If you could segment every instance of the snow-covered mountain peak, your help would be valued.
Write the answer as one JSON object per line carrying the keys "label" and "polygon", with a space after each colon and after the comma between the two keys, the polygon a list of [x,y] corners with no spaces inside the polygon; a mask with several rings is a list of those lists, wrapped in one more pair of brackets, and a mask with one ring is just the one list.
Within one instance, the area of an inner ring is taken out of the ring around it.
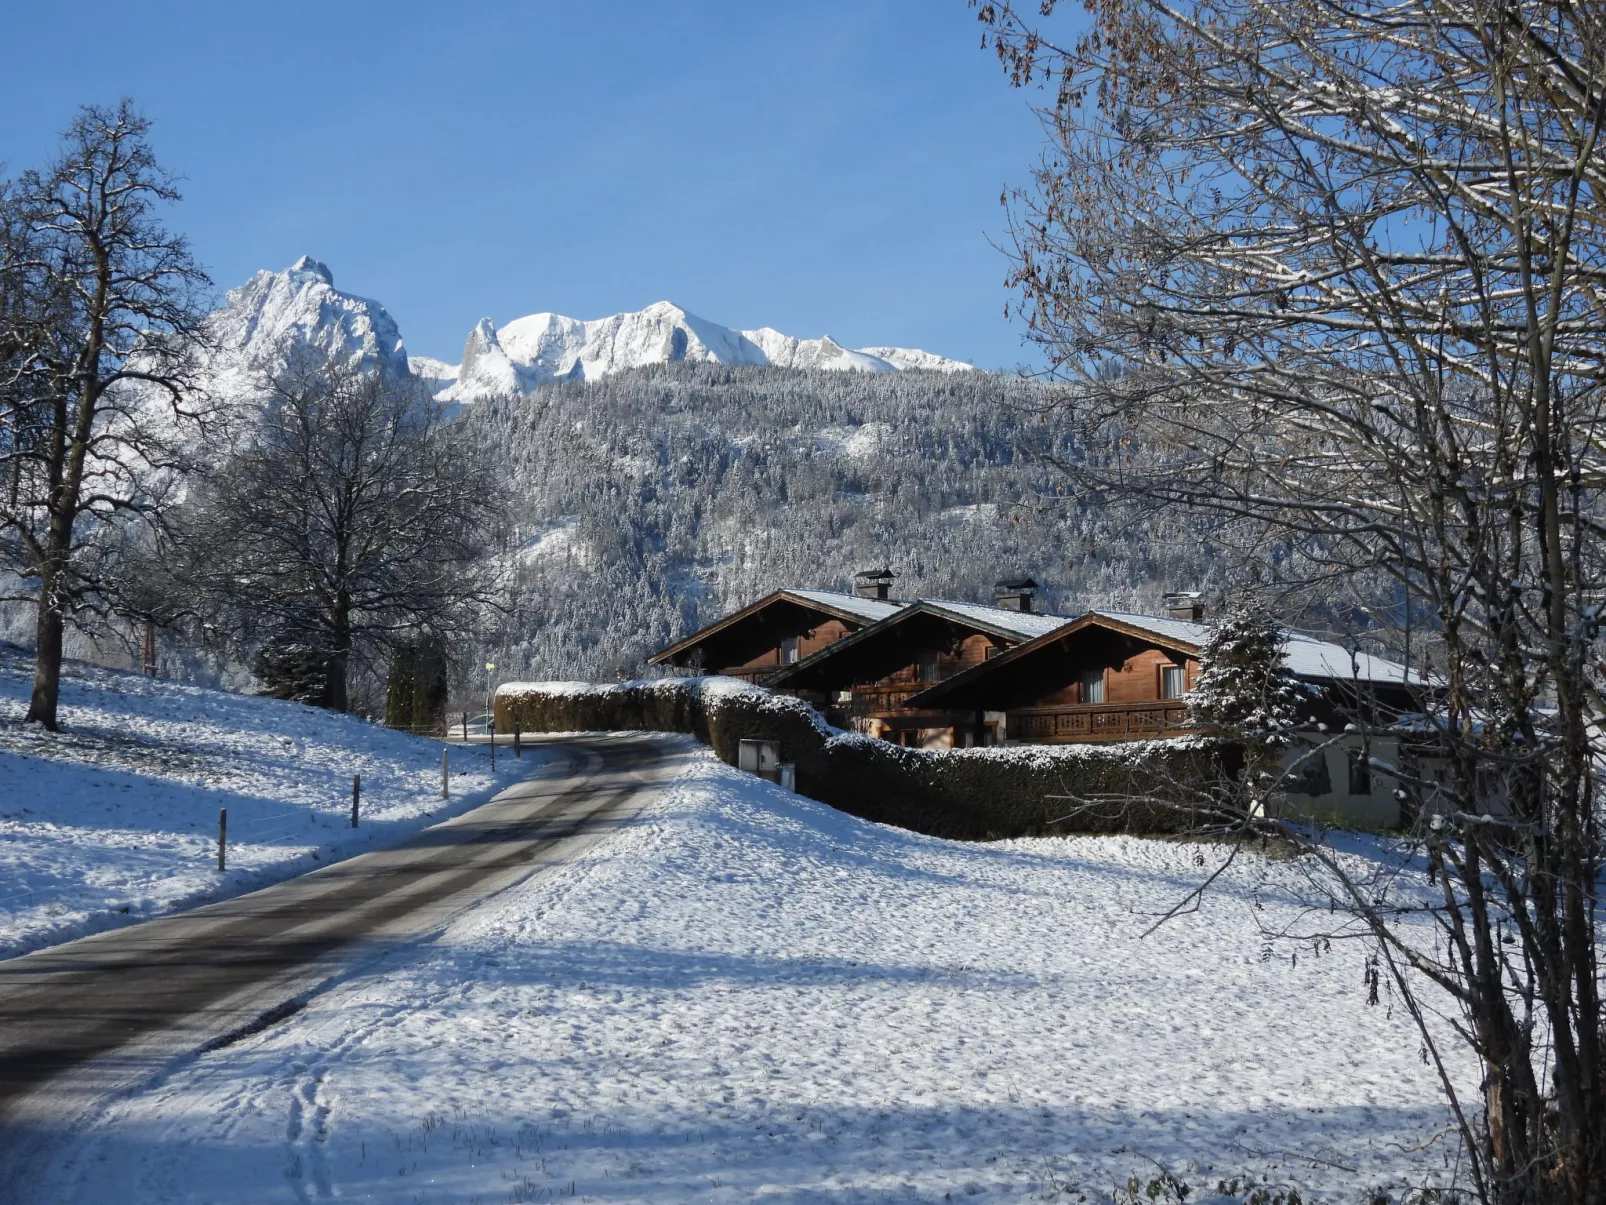
{"label": "snow-covered mountain peak", "polygon": [[309,256],[303,255],[288,271],[293,274],[308,273],[318,277],[327,285],[333,286],[332,274],[326,264]]}
{"label": "snow-covered mountain peak", "polygon": [[[528,390],[552,380],[594,380],[616,371],[650,364],[685,361],[885,373],[907,370],[967,371],[970,365],[915,349],[884,348],[852,350],[827,335],[818,339],[799,339],[768,328],[734,330],[703,319],[671,301],[661,300],[639,310],[584,322],[546,311],[513,320],[498,330],[488,319],[482,320],[466,341],[463,361],[453,381],[437,394],[444,401],[464,403]],[[419,375],[442,380],[439,362],[431,362],[427,373],[418,365]]]}
{"label": "snow-covered mountain peak", "polygon": [[282,272],[260,271],[243,285],[228,292],[224,306],[208,318],[215,343],[210,355],[214,388],[237,395],[253,393],[262,372],[277,368],[303,351],[348,363],[381,367],[402,377],[412,376],[398,325],[380,303],[335,289],[330,271],[323,262],[304,256]]}
{"label": "snow-covered mountain peak", "polygon": [[306,255],[281,272],[261,271],[227,295],[226,304],[209,319],[216,344],[210,358],[214,388],[237,397],[250,396],[260,387],[261,376],[305,351],[418,379],[443,403],[470,403],[489,397],[522,394],[553,380],[591,381],[628,368],[679,361],[886,373],[915,369],[949,372],[970,370],[970,365],[919,350],[884,347],[849,349],[830,336],[802,340],[767,327],[736,331],[705,319],[668,300],[658,300],[640,310],[584,321],[549,312],[534,313],[498,326],[489,318],[481,319],[467,335],[458,366],[426,357],[408,357],[397,324],[380,303],[336,289],[328,265]]}
{"label": "snow-covered mountain peak", "polygon": [[461,366],[454,371],[447,366],[450,383],[444,389],[450,389],[459,379],[471,379],[482,383],[484,396],[522,392],[522,383],[519,372],[503,348],[492,320],[487,317],[480,320],[466,339],[463,349]]}

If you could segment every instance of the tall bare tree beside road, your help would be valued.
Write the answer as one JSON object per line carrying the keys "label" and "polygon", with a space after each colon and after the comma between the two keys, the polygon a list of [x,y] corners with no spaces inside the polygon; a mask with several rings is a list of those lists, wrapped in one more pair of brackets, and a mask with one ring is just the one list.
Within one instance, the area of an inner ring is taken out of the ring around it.
{"label": "tall bare tree beside road", "polygon": [[[1050,149],[1031,187],[1014,195],[1014,284],[1030,331],[1071,386],[1063,417],[1110,454],[1065,467],[1073,479],[1117,495],[1228,516],[1269,533],[1295,551],[1325,593],[1385,579],[1392,589],[1354,592],[1369,626],[1439,681],[1413,737],[1417,760],[1391,768],[1422,820],[1411,848],[1431,865],[1436,899],[1420,908],[1330,876],[1333,903],[1356,919],[1416,1016],[1449,999],[1449,1024],[1484,1068],[1465,1105],[1447,1071],[1479,1194],[1499,1202],[1606,1202],[1606,1041],[1597,953],[1602,845],[1596,784],[1606,717],[1600,623],[1606,604],[1606,303],[1606,9],[1594,4],[1484,0],[1197,0],[1089,0],[1090,33],[1055,43],[1056,0],[1019,14],[1011,4],[972,2],[1013,83],[1043,86]],[[1410,939],[1404,919],[1425,909],[1438,941]],[[1425,1052],[1444,1030],[1424,1021]]]}
{"label": "tall bare tree beside road", "polygon": [[346,709],[354,658],[413,643],[430,634],[451,636],[468,622],[471,605],[490,601],[497,564],[487,554],[502,534],[501,487],[460,426],[445,423],[440,408],[415,382],[322,358],[292,363],[269,373],[264,394],[250,401],[235,453],[198,478],[186,503],[175,511],[168,544],[169,608],[200,616],[238,648],[256,647],[258,672],[275,690],[317,705]]}
{"label": "tall bare tree beside road", "polygon": [[47,170],[26,172],[0,192],[0,546],[23,598],[37,606],[35,679],[27,718],[55,730],[65,626],[76,617],[105,610],[114,587],[107,537],[125,521],[160,512],[163,486],[179,459],[175,425],[195,413],[191,351],[205,313],[202,291],[209,283],[181,237],[163,228],[157,211],[179,198],[174,179],[158,165],[148,141],[149,124],[126,100],[114,108],[86,107],[65,134],[60,155]]}

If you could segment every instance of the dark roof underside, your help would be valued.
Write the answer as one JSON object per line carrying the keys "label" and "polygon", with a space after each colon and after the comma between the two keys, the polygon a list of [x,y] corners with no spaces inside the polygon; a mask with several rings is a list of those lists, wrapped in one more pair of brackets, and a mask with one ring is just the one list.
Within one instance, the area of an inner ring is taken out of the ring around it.
{"label": "dark roof underside", "polygon": [[1099,625],[1080,623],[1067,632],[1050,634],[967,670],[912,697],[910,705],[939,707],[952,710],[1007,710],[1028,705],[1069,685],[1083,669],[1118,666],[1134,655],[1150,648],[1165,647],[1159,642]]}
{"label": "dark roof underside", "polygon": [[[764,684],[802,690],[846,690],[853,686],[872,683],[916,662],[922,654],[955,650],[962,641],[987,629],[927,610],[918,605],[856,633],[769,677]],[[997,636],[1000,644],[1012,644],[1021,638]]]}
{"label": "dark roof underside", "polygon": [[801,636],[833,619],[840,620],[851,629],[868,624],[868,619],[800,600],[784,592],[777,592],[680,640],[649,659],[651,663],[690,668],[718,669],[741,665],[777,646],[783,639]]}
{"label": "dark roof underside", "polygon": [[[1189,641],[1171,639],[1145,631],[1114,617],[1088,614],[1065,629],[1023,644],[908,698],[906,706],[956,711],[1007,710],[1028,706],[1070,685],[1083,670],[1118,667],[1135,654],[1149,648],[1163,649],[1177,658],[1198,656],[1198,647]],[[1396,683],[1355,683],[1323,675],[1301,674],[1301,678],[1321,686],[1330,704],[1343,708],[1377,708],[1402,712],[1418,707],[1415,689]]]}

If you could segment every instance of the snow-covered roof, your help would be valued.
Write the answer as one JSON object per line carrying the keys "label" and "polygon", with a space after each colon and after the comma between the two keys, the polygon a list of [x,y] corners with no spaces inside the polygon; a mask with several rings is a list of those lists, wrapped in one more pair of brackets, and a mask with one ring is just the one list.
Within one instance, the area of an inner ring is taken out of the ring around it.
{"label": "snow-covered roof", "polygon": [[784,593],[822,605],[853,613],[873,621],[885,618],[904,608],[908,604],[901,602],[864,598],[857,595],[823,590],[787,588]]}
{"label": "snow-covered roof", "polygon": [[1109,611],[1095,611],[1090,613],[1151,632],[1166,639],[1202,647],[1211,629],[1202,623],[1144,614]]}
{"label": "snow-covered roof", "polygon": [[[1298,676],[1422,686],[1426,680],[1421,674],[1395,662],[1363,652],[1353,653],[1344,646],[1296,633],[1288,633],[1284,656],[1285,667]],[[1201,647],[1211,631],[1206,624],[1164,617],[1099,610],[1093,614],[1148,631],[1170,640]]]}
{"label": "snow-covered roof", "polygon": [[742,622],[776,602],[789,601],[793,606],[818,607],[829,613],[841,616],[852,626],[855,618],[872,624],[897,613],[905,607],[907,603],[864,598],[848,593],[815,589],[783,588],[763,597],[682,638],[651,656],[648,664],[674,663],[672,659],[711,637]]}
{"label": "snow-covered roof", "polygon": [[1363,652],[1354,652],[1342,646],[1295,633],[1289,633],[1283,660],[1288,669],[1299,676],[1349,679],[1405,685],[1426,685],[1426,679],[1422,674],[1398,663]]}
{"label": "snow-covered roof", "polygon": [[988,605],[935,599],[921,599],[926,605],[977,622],[1018,635],[1029,640],[1045,635],[1071,622],[1070,618],[1056,615],[1021,612]]}

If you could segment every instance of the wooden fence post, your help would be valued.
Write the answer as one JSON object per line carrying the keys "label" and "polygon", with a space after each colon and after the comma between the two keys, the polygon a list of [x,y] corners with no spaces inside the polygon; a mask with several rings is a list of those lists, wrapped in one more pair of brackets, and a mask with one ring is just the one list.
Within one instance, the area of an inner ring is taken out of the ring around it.
{"label": "wooden fence post", "polygon": [[227,822],[227,808],[219,808],[218,835],[217,868],[219,872],[226,871],[226,844]]}
{"label": "wooden fence post", "polygon": [[449,751],[443,747],[442,754],[442,777],[441,798],[445,799],[449,798]]}
{"label": "wooden fence post", "polygon": [[513,720],[513,747],[516,759],[521,758],[521,752],[520,743],[521,731],[519,722],[516,715]]}
{"label": "wooden fence post", "polygon": [[350,822],[353,829],[359,828],[360,774],[354,774],[353,779],[352,797]]}

